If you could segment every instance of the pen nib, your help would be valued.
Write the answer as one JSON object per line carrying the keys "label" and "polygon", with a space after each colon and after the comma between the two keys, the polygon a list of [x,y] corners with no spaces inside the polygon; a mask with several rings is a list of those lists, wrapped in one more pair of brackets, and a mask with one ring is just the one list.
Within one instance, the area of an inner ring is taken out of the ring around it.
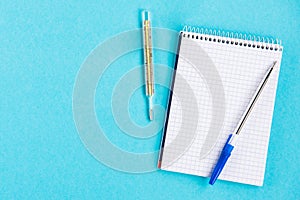
{"label": "pen nib", "polygon": [[153,110],[151,109],[149,109],[149,117],[152,122],[153,119]]}

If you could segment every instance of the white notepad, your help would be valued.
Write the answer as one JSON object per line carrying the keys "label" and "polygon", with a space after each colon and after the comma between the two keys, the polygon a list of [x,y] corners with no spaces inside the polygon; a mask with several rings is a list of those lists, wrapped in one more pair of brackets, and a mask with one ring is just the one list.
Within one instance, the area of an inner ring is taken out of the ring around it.
{"label": "white notepad", "polygon": [[282,47],[279,42],[257,37],[248,37],[241,35],[236,35],[186,27],[180,36],[179,53],[176,66],[176,74],[173,81],[173,92],[170,96],[159,163],[161,169],[171,171],[207,177],[210,176],[228,137],[236,127],[254,93],[269,67],[277,60],[277,63],[266,85],[253,109],[242,130],[238,141],[230,157],[219,178],[219,179],[260,186],[263,184],[269,139],[278,78],[282,53]]}

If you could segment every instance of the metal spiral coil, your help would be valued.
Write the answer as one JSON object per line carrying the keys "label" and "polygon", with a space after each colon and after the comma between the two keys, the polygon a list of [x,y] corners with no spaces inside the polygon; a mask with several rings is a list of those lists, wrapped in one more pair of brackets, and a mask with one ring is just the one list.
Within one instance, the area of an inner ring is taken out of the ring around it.
{"label": "metal spiral coil", "polygon": [[247,47],[257,48],[274,51],[282,51],[282,49],[281,40],[271,38],[267,37],[262,37],[253,35],[222,31],[213,29],[202,28],[190,26],[184,26],[183,31],[183,37],[192,38],[192,39],[208,41],[242,46]]}

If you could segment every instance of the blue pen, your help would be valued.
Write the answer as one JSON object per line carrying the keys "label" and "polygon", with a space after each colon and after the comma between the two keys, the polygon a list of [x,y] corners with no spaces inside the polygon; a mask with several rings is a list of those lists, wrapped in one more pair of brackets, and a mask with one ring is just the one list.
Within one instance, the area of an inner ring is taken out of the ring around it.
{"label": "blue pen", "polygon": [[232,150],[233,150],[240,132],[252,109],[268,80],[272,71],[275,66],[277,62],[278,61],[274,61],[272,65],[268,70],[265,75],[259,86],[251,100],[238,125],[235,131],[234,130],[234,134],[230,134],[224,146],[218,161],[214,169],[210,179],[209,184],[213,185],[222,171],[228,159],[231,155]]}

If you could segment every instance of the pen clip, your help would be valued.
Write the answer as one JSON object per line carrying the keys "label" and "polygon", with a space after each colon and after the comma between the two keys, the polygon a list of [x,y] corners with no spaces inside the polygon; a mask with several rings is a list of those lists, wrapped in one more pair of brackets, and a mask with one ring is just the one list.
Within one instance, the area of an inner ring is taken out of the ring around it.
{"label": "pen clip", "polygon": [[229,158],[234,147],[230,144],[229,143],[232,136],[232,134],[230,134],[227,140],[225,145],[224,145],[223,149],[216,166],[215,167],[212,174],[210,179],[209,184],[213,185],[222,171],[228,159]]}

